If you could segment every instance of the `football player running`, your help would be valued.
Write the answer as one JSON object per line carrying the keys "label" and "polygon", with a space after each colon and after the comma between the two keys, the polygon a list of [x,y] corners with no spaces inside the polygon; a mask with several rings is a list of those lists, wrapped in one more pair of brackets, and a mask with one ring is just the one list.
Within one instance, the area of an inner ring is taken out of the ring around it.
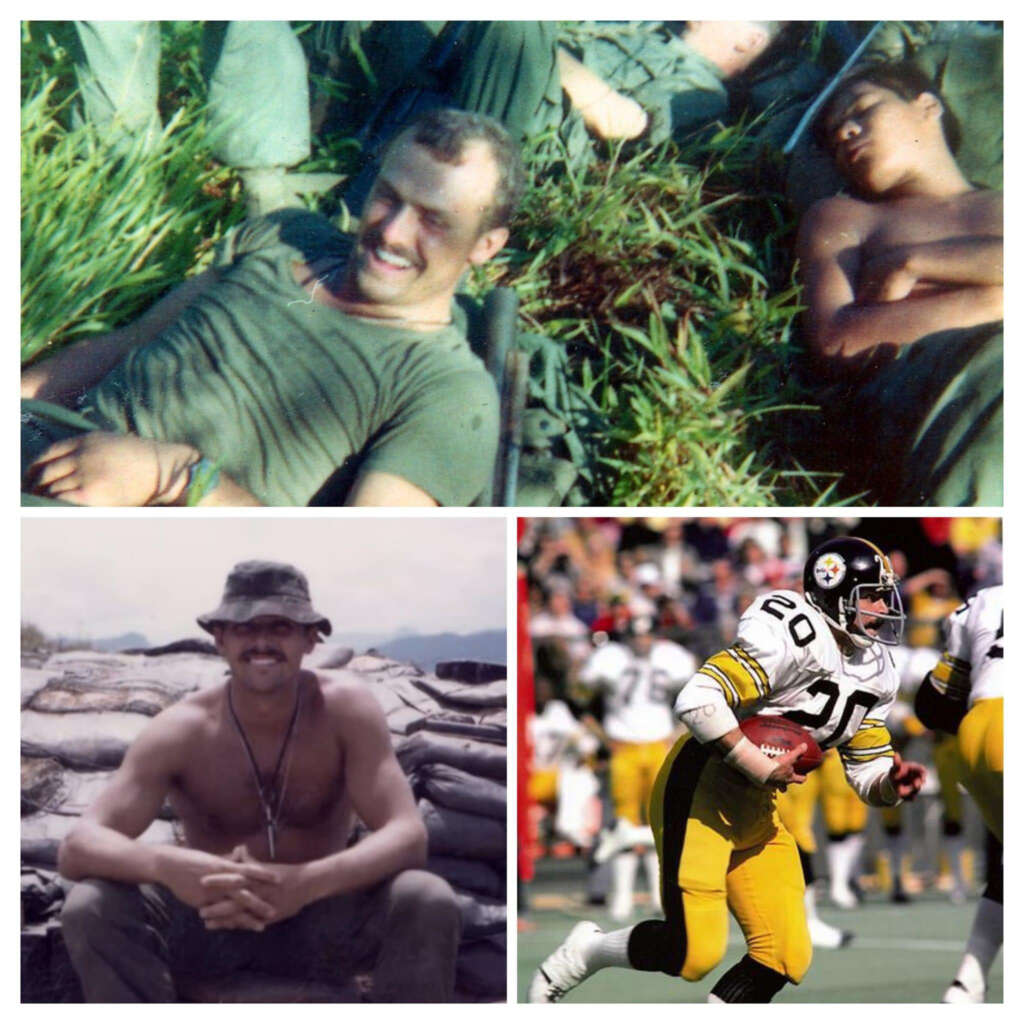
{"label": "football player running", "polygon": [[[1003,633],[1003,587],[999,586],[981,590],[947,618],[945,653],[920,686],[915,699],[915,710],[924,725],[956,734],[960,765],[960,780],[976,802],[987,826],[1001,845],[1003,840],[1003,694],[1004,690]],[[1003,943],[1002,863],[990,867],[988,883],[979,903],[963,959],[954,980],[942,998],[947,1003],[984,1003],[988,971]]]}
{"label": "football player running", "polygon": [[712,970],[725,954],[730,910],[744,932],[748,953],[719,979],[708,998],[712,1002],[769,1002],[787,982],[799,983],[810,965],[811,945],[804,910],[804,882],[795,841],[778,820],[775,791],[806,779],[793,767],[808,745],[802,743],[773,760],[743,734],[738,720],[754,714],[780,714],[805,727],[822,749],[838,747],[848,779],[865,803],[884,806],[915,797],[925,780],[924,766],[902,760],[892,749],[884,720],[899,688],[894,666],[884,645],[899,642],[904,618],[891,563],[873,543],[850,537],[828,541],[811,553],[804,570],[804,595],[782,590],[759,597],[742,616],[734,645],[709,659],[679,693],[674,712],[691,732],[676,743],[659,772],[651,802],[651,816],[662,872],[662,899],[666,920],[647,920],[633,927],[606,933],[590,922],[581,922],[534,974],[529,993],[530,1002],[555,1002],[597,970],[613,966],[661,972],[695,982]]}
{"label": "football player running", "polygon": [[695,657],[676,643],[655,638],[651,619],[638,615],[628,625],[626,643],[610,642],[596,649],[581,670],[579,680],[584,689],[604,696],[604,715],[600,728],[592,718],[591,722],[611,751],[610,786],[616,820],[613,828],[604,833],[595,853],[595,862],[612,861],[611,918],[625,922],[633,913],[633,887],[639,861],[636,847],[648,847],[647,871],[654,911],[658,911],[658,861],[646,813],[656,778],[677,728],[671,713],[671,700],[698,667]]}

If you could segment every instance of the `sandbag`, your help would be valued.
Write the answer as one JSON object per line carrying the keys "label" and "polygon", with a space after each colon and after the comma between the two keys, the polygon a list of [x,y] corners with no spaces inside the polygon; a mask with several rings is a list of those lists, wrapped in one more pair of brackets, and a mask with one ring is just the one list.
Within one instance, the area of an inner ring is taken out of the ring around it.
{"label": "sandbag", "polygon": [[506,994],[506,971],[507,955],[505,935],[496,935],[467,943],[460,947],[456,968],[456,988],[474,995],[503,1000]]}
{"label": "sandbag", "polygon": [[84,684],[93,683],[112,688],[127,684],[152,684],[181,695],[200,689],[206,689],[224,682],[227,668],[226,662],[221,657],[185,653],[164,655],[158,658],[151,658],[141,654],[132,655],[95,652],[70,651],[53,654],[44,667],[49,670],[52,678]]}
{"label": "sandbag", "polygon": [[444,807],[438,807],[426,798],[421,798],[417,805],[428,832],[428,850],[430,855],[449,855],[495,859],[506,854],[506,829],[504,823]]}
{"label": "sandbag", "polygon": [[504,781],[507,773],[506,751],[503,747],[470,739],[440,735],[424,729],[416,732],[396,746],[396,754],[403,770],[408,774],[425,764],[436,763],[449,765],[474,775]]}
{"label": "sandbag", "polygon": [[435,732],[467,737],[504,745],[506,741],[506,731],[503,725],[483,723],[468,715],[460,715],[449,711],[438,715],[425,718],[411,724],[407,730],[408,734],[425,729]]}
{"label": "sandbag", "polygon": [[325,652],[325,656],[319,661],[314,660],[313,663],[317,668],[328,669],[336,669],[348,666],[354,656],[354,650],[349,647],[335,647]]}
{"label": "sandbag", "polygon": [[42,667],[28,666],[23,666],[21,672],[21,696],[22,708],[24,708],[33,695],[47,685],[52,677],[52,672]]}
{"label": "sandbag", "polygon": [[469,685],[437,679],[421,678],[414,681],[418,687],[442,703],[453,707],[470,709],[504,707],[506,702],[506,683],[504,678],[499,682],[485,684]]}
{"label": "sandbag", "polygon": [[148,657],[157,657],[169,654],[199,654],[219,657],[216,645],[210,641],[198,638],[188,638],[149,648],[128,648],[122,653],[129,654],[139,654]]}
{"label": "sandbag", "polygon": [[506,821],[507,801],[506,786],[494,780],[481,778],[451,766],[442,764],[424,765],[418,772],[418,790],[435,804],[472,814],[482,815],[502,822]]}
{"label": "sandbag", "polygon": [[180,693],[168,689],[153,681],[106,684],[97,682],[84,683],[69,679],[55,679],[34,694],[24,707],[31,710],[63,714],[99,711],[118,711],[136,713],[152,717],[179,700]]}
{"label": "sandbag", "polygon": [[115,711],[105,712],[86,712],[71,714],[55,714],[26,710],[21,713],[21,733],[23,748],[26,743],[33,744],[65,763],[65,756],[70,757],[85,744],[92,742],[102,747],[119,741],[125,746],[132,742],[152,719],[142,714]]}
{"label": "sandbag", "polygon": [[439,679],[475,684],[481,684],[507,680],[507,665],[467,660],[450,660],[436,663],[435,674]]}
{"label": "sandbag", "polygon": [[32,758],[52,758],[64,766],[78,770],[95,770],[114,769],[119,766],[129,745],[127,740],[116,737],[93,737],[87,735],[61,738],[48,742],[34,742],[23,737],[21,744],[21,756]]}
{"label": "sandbag", "polygon": [[[22,862],[26,864],[43,865],[56,865],[59,844],[79,821],[78,817],[44,813],[23,818],[21,822],[22,850]],[[168,821],[157,819],[139,837],[144,843],[175,844],[177,840],[173,825]]]}
{"label": "sandbag", "polygon": [[27,758],[23,756],[21,760],[21,817],[32,814],[44,809],[51,809],[61,804],[65,793],[62,768],[59,762],[52,758]]}
{"label": "sandbag", "polygon": [[445,856],[430,856],[425,869],[443,878],[455,889],[498,898],[504,900],[506,892],[505,877],[484,861]]}
{"label": "sandbag", "polygon": [[462,919],[462,935],[464,940],[480,938],[489,935],[506,933],[507,913],[506,903],[456,892],[456,898]]}

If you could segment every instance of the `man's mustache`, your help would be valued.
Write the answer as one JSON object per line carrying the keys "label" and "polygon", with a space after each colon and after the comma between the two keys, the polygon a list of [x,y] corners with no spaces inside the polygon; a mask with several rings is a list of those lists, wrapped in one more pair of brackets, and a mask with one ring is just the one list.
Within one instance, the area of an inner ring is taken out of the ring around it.
{"label": "man's mustache", "polygon": [[410,251],[404,248],[395,247],[384,242],[378,230],[370,228],[363,237],[362,244],[366,249],[374,250],[379,248],[394,256],[407,261],[416,269],[422,269],[421,262],[416,253]]}
{"label": "man's mustache", "polygon": [[263,658],[272,658],[279,662],[285,661],[284,655],[277,651],[261,649],[248,649],[242,653],[241,660],[245,661],[249,661],[256,657]]}

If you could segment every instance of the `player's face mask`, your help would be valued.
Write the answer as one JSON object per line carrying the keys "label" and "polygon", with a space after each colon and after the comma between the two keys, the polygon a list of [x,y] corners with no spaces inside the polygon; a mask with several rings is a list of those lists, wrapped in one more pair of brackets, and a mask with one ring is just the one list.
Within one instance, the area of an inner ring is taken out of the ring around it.
{"label": "player's face mask", "polygon": [[870,584],[858,584],[851,589],[844,615],[848,634],[856,641],[858,636],[887,645],[895,646],[902,642],[905,620],[901,597],[895,583],[895,574],[882,571],[882,586]]}

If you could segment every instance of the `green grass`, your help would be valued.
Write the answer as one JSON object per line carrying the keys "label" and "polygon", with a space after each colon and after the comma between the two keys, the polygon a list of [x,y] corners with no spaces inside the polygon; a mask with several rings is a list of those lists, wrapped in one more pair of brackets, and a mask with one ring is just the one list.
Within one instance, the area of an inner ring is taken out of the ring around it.
{"label": "green grass", "polygon": [[[815,950],[811,968],[798,988],[788,984],[776,998],[776,1003],[938,1003],[959,962],[976,905],[973,900],[956,907],[941,897],[923,898],[903,906],[877,900],[851,911],[837,912],[825,904],[819,909],[824,920],[855,932],[853,944],[843,950]],[[533,972],[542,959],[554,950],[577,921],[590,918],[606,929],[614,927],[602,909],[583,905],[583,884],[577,861],[559,864],[542,861],[538,880],[529,887],[532,900],[548,906],[561,895],[562,909],[542,909],[520,914],[527,927],[518,934],[518,1000],[523,1001]],[[566,1002],[611,1003],[704,1002],[717,979],[743,955],[742,935],[731,920],[729,944],[723,963],[700,982],[689,983],[658,974],[611,969],[597,973],[566,997]],[[1003,957],[999,955],[989,978],[988,1002],[1003,1001]],[[644,918],[639,906],[636,921]]]}
{"label": "green grass", "polygon": [[[794,371],[800,351],[795,328],[801,300],[793,275],[791,215],[775,184],[781,176],[772,156],[755,143],[758,125],[740,124],[686,143],[628,152],[613,149],[584,172],[558,174],[540,167],[506,252],[469,282],[478,294],[497,283],[514,285],[520,296],[522,325],[557,339],[567,349],[570,392],[590,412],[586,444],[590,503],[622,505],[771,505],[839,503],[850,500],[837,477],[808,471],[804,447],[820,415]],[[165,129],[159,145],[111,159],[87,129],[71,127],[75,84],[69,55],[43,22],[22,25],[22,363],[75,340],[126,323],[184,277],[204,267],[223,234],[244,216],[244,200],[236,174],[213,161],[205,133],[196,23],[162,23],[161,110]],[[352,167],[352,139],[320,138],[304,170]],[[338,201],[327,198],[318,207],[332,217],[339,212]]]}

